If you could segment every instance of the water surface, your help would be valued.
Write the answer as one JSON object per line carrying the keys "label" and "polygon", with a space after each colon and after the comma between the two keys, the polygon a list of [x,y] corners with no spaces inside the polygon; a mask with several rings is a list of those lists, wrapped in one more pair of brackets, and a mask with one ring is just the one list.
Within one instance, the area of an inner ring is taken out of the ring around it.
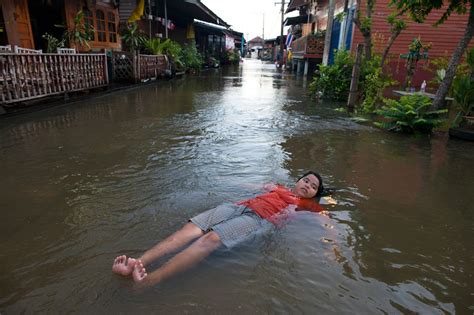
{"label": "water surface", "polygon": [[[0,207],[2,214],[0,225],[0,313],[154,313],[158,312],[375,314],[382,313],[466,314],[474,311],[473,265],[474,213],[473,175],[474,147],[471,143],[452,140],[443,135],[412,137],[396,135],[354,123],[333,109],[340,105],[328,103],[316,104],[306,96],[306,82],[258,61],[247,60],[238,67],[209,71],[180,80],[162,81],[131,90],[0,121]],[[175,278],[143,292],[136,292],[129,280],[113,275],[110,270],[113,258],[120,254],[136,256],[180,227],[190,217],[225,201],[235,201],[255,196],[255,185],[272,182],[290,185],[303,171],[320,170],[328,186],[339,188],[334,197],[340,204],[330,207],[332,218],[306,213],[298,214],[282,227],[228,250],[218,250],[197,267]]]}

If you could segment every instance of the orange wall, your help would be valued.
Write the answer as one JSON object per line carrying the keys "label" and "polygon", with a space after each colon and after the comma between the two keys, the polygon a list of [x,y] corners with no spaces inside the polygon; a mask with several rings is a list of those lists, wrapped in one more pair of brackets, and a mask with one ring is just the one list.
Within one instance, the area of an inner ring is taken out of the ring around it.
{"label": "orange wall", "polygon": [[[407,18],[406,19],[408,26],[399,36],[394,43],[389,53],[396,58],[401,54],[406,54],[408,51],[408,46],[414,38],[420,36],[423,43],[432,43],[432,47],[429,51],[430,58],[434,58],[452,54],[454,50],[464,33],[467,24],[468,14],[462,15],[452,14],[445,23],[437,27],[433,27],[433,24],[441,17],[444,10],[434,10],[427,18],[425,23],[416,23]],[[377,0],[376,3],[373,16],[373,38],[379,38],[375,43],[375,49],[381,52],[390,36],[390,30],[389,25],[386,21],[387,17],[392,11],[388,6],[389,0]],[[363,38],[361,33],[356,28],[353,39],[352,50],[354,51],[358,43],[363,43]],[[362,1],[361,6],[361,13],[365,12],[365,5],[366,1]]]}
{"label": "orange wall", "polygon": [[[406,70],[405,59],[399,59],[400,54],[404,54],[408,53],[408,47],[414,38],[419,37],[423,43],[431,43],[432,47],[429,50],[429,59],[426,61],[420,61],[418,65],[411,85],[417,89],[425,79],[428,83],[434,77],[435,70],[430,61],[435,58],[445,56],[450,57],[454,51],[464,33],[467,24],[468,14],[462,15],[452,14],[445,23],[437,27],[432,26],[442,15],[445,10],[433,10],[427,18],[425,23],[415,23],[406,16],[407,27],[399,36],[394,43],[389,52],[388,67],[393,78],[402,84],[406,76]],[[390,30],[389,25],[386,21],[387,17],[392,11],[388,6],[389,0],[377,0],[376,3],[373,16],[373,34],[375,50],[381,54],[390,36]],[[354,32],[351,50],[355,51],[358,43],[363,43],[363,39],[362,35],[354,25]],[[365,5],[366,1],[362,0],[361,7],[361,13],[365,12]],[[428,84],[427,90],[432,92],[437,88]],[[474,44],[471,42],[470,47]]]}

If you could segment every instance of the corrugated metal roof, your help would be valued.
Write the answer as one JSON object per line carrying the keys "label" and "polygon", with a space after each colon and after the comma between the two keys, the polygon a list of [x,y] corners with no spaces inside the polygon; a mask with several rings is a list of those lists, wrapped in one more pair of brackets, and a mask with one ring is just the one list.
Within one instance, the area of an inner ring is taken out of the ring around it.
{"label": "corrugated metal roof", "polygon": [[309,0],[291,0],[285,13],[288,13],[293,11],[302,6],[304,6],[308,4],[309,2]]}

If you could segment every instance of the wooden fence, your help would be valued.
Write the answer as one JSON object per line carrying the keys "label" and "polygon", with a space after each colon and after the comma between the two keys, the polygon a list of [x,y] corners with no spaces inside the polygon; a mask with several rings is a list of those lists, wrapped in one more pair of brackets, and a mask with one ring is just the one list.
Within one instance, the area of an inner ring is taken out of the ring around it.
{"label": "wooden fence", "polygon": [[106,86],[109,80],[107,73],[106,54],[18,54],[8,53],[0,55],[0,83],[1,95],[0,104],[7,104],[34,99],[51,95],[77,91]]}
{"label": "wooden fence", "polygon": [[138,55],[126,52],[114,52],[112,55],[113,79],[116,80],[135,81],[133,82],[146,81],[151,79],[155,79],[163,74],[167,67],[167,60],[165,55],[144,55],[140,54]]}

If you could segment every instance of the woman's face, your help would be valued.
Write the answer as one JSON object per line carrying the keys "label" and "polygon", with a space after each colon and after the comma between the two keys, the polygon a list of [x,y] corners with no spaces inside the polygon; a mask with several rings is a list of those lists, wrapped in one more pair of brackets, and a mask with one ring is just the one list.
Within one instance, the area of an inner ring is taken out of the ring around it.
{"label": "woman's face", "polygon": [[302,178],[296,183],[294,191],[297,196],[304,198],[314,198],[318,190],[320,184],[319,181],[315,175],[311,174],[308,175]]}

